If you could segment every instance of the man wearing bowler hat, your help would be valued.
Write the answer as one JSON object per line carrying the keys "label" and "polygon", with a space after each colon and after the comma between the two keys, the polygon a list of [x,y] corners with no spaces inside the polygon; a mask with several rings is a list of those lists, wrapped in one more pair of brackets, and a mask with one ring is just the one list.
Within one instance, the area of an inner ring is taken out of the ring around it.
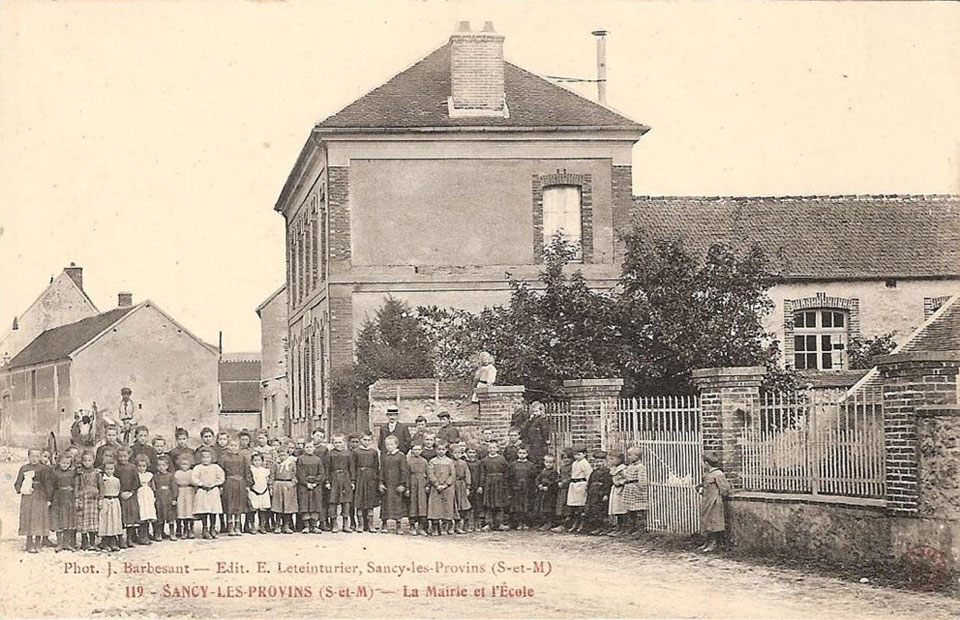
{"label": "man wearing bowler hat", "polygon": [[385,451],[384,443],[387,436],[394,435],[398,441],[398,447],[400,451],[406,453],[411,445],[411,436],[408,427],[398,421],[399,413],[399,409],[395,406],[390,406],[386,408],[387,423],[380,425],[378,436],[378,447],[382,455]]}
{"label": "man wearing bowler hat", "polygon": [[460,439],[460,435],[458,429],[451,424],[451,419],[450,414],[446,411],[442,411],[437,415],[441,425],[436,434],[437,439],[445,441],[449,444],[459,443]]}

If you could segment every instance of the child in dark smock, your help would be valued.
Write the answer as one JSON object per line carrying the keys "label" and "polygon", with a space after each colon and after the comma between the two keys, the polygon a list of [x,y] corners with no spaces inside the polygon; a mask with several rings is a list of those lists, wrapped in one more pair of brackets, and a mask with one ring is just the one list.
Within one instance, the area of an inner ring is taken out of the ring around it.
{"label": "child in dark smock", "polygon": [[304,445],[304,452],[297,460],[297,485],[298,512],[305,525],[304,531],[308,533],[323,533],[318,523],[324,511],[323,500],[323,489],[327,477],[325,465],[323,458],[316,454],[316,446],[313,440],[308,440]]}
{"label": "child in dark smock", "polygon": [[[158,457],[157,472],[154,477],[157,518],[155,522],[155,534],[158,539],[178,540],[175,524],[177,517],[176,506],[177,486],[171,468],[171,462],[166,454]],[[169,535],[166,529],[169,525]]]}
{"label": "child in dark smock", "polygon": [[223,497],[222,506],[226,521],[226,532],[228,536],[240,536],[242,532],[241,516],[248,512],[248,495],[247,491],[252,482],[248,461],[240,452],[240,444],[238,439],[230,438],[226,450],[221,454],[218,464],[224,471],[225,480],[223,488]]}
{"label": "child in dark smock", "polygon": [[545,531],[556,525],[556,514],[559,474],[556,468],[555,458],[551,453],[543,456],[543,467],[538,474],[535,482],[537,491],[536,500],[536,509],[537,517],[540,522],[539,530]]}
{"label": "child in dark smock", "polygon": [[472,511],[472,505],[470,500],[471,472],[464,459],[465,446],[462,442],[452,445],[452,459],[455,465],[456,479],[454,486],[454,506],[457,517],[454,533],[461,534],[467,533],[465,527]]}
{"label": "child in dark smock", "polygon": [[52,488],[51,470],[41,463],[41,451],[37,449],[30,449],[27,454],[28,462],[20,467],[14,483],[14,489],[20,496],[19,535],[26,537],[25,550],[30,553],[37,553],[50,529],[48,504]]}
{"label": "child in dark smock", "polygon": [[368,532],[372,531],[373,509],[381,505],[379,485],[380,480],[379,461],[379,454],[372,446],[373,440],[370,432],[364,432],[360,438],[360,445],[352,451],[353,464],[356,477],[353,503],[363,531]]}
{"label": "child in dark smock", "polygon": [[411,446],[407,459],[408,477],[408,483],[405,495],[408,499],[408,512],[411,534],[426,535],[426,524],[428,505],[428,480],[427,471],[428,463],[422,456],[422,447],[418,442]]}
{"label": "child in dark smock", "polygon": [[384,440],[384,452],[381,456],[379,479],[379,489],[383,495],[380,517],[382,522],[381,533],[387,533],[392,530],[397,534],[402,534],[401,520],[404,514],[404,494],[407,488],[409,474],[407,464],[407,456],[400,452],[398,446],[398,440],[395,436],[391,435]]}
{"label": "child in dark smock", "polygon": [[[329,471],[326,485],[329,491],[329,513],[333,523],[333,532],[353,533],[350,523],[351,504],[353,500],[353,495],[355,479],[354,461],[350,452],[347,448],[344,435],[335,435],[333,439],[333,449],[328,452]],[[337,521],[339,511],[340,522]]]}
{"label": "child in dark smock", "polygon": [[480,461],[478,458],[478,449],[472,445],[466,448],[464,462],[469,472],[469,496],[471,499],[471,509],[466,513],[464,528],[467,532],[473,532],[479,529],[483,511],[478,499],[477,490],[480,484]]}
{"label": "child in dark smock", "polygon": [[140,521],[139,504],[137,496],[137,492],[140,486],[140,479],[137,468],[130,460],[131,450],[126,446],[122,446],[116,450],[117,460],[116,475],[120,482],[120,498],[122,522],[126,535],[121,542],[122,548],[130,548],[137,540],[137,532]]}
{"label": "child in dark smock", "polygon": [[499,452],[499,444],[495,441],[491,441],[488,445],[488,455],[480,463],[480,485],[477,490],[478,496],[482,497],[482,503],[488,514],[487,523],[483,526],[483,531],[490,531],[490,529],[509,530],[507,524],[500,524],[501,513],[509,506],[508,463]]}
{"label": "child in dark smock", "polygon": [[57,544],[55,551],[75,550],[75,531],[77,527],[75,484],[76,471],[72,466],[72,460],[69,454],[65,452],[60,455],[58,462],[58,466],[52,473],[52,499],[50,508],[51,528],[56,532]]}
{"label": "child in dark smock", "polygon": [[612,477],[606,462],[608,454],[604,451],[598,451],[593,454],[596,466],[588,478],[585,517],[583,525],[576,531],[594,535],[605,534],[607,529],[607,517],[609,505],[609,496],[612,485]]}
{"label": "child in dark smock", "polygon": [[571,448],[564,448],[561,454],[561,465],[560,465],[557,485],[558,489],[557,496],[557,503],[555,512],[557,522],[556,526],[551,529],[552,532],[562,532],[566,527],[571,511],[567,505],[567,496],[569,488],[573,462],[573,453]]}
{"label": "child in dark smock", "polygon": [[536,466],[528,458],[527,449],[521,446],[517,451],[517,461],[509,463],[508,476],[511,490],[510,501],[510,526],[519,531],[532,525],[532,513],[535,497],[535,482],[537,474]]}

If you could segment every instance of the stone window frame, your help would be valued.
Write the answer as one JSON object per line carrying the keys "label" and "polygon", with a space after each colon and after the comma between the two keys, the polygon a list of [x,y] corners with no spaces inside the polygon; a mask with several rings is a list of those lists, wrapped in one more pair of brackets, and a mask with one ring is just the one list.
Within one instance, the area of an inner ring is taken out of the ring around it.
{"label": "stone window frame", "polygon": [[580,212],[581,224],[581,263],[593,263],[594,253],[593,223],[592,174],[571,173],[564,169],[558,169],[553,173],[541,174],[535,172],[532,176],[533,234],[533,248],[536,262],[543,262],[544,255],[543,232],[543,198],[545,189],[557,186],[573,186],[579,188],[581,196]]}
{"label": "stone window frame", "polygon": [[[794,312],[806,310],[827,310],[844,312],[847,316],[847,329],[848,341],[861,337],[860,312],[860,299],[855,297],[848,298],[833,296],[829,296],[821,292],[812,297],[796,299],[785,299],[783,303],[784,331],[783,351],[785,367],[794,368],[794,356],[795,352],[794,341]],[[848,365],[848,359],[844,366]]]}

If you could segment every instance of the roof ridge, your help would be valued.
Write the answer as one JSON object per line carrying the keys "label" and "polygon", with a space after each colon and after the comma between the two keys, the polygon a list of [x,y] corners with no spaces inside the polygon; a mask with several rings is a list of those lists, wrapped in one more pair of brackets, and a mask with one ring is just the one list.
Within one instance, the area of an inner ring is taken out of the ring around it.
{"label": "roof ridge", "polygon": [[551,86],[562,90],[576,97],[584,102],[604,109],[622,118],[630,124],[645,127],[642,123],[632,120],[623,113],[606,104],[601,103],[588,98],[562,84],[553,82],[543,76],[524,68],[504,59],[503,63],[542,81]]}
{"label": "roof ridge", "polygon": [[319,127],[328,120],[339,114],[362,99],[383,88],[399,76],[414,68],[425,61],[429,57],[439,52],[444,48],[449,46],[449,40],[448,42],[434,49],[428,53],[422,56],[404,68],[395,72],[388,78],[354,98],[346,104],[338,109],[333,113],[328,115],[320,120],[315,122],[314,127]]}

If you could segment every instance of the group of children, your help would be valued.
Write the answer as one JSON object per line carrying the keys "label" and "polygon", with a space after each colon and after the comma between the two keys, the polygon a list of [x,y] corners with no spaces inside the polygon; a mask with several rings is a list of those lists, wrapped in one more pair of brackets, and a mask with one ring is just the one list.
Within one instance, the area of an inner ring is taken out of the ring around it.
{"label": "group of children", "polygon": [[[557,532],[640,536],[645,529],[648,504],[647,475],[640,448],[629,448],[625,454],[596,451],[591,462],[584,448],[563,449],[558,467],[553,454],[533,463],[514,429],[503,449],[486,429],[480,444],[448,443],[428,431],[418,436],[406,454],[400,451],[398,437],[386,436],[382,452],[373,447],[373,435],[334,435],[329,445],[322,429],[314,430],[310,438],[297,442],[269,438],[265,430],[256,433],[256,444],[247,430],[233,436],[204,427],[199,447],[190,448],[187,429],[176,428],[174,448],[167,451],[164,437],[150,438],[149,428],[139,426],[132,446],[119,443],[117,427],[106,428],[106,442],[95,451],[72,447],[57,456],[32,448],[13,485],[21,497],[20,534],[26,537],[26,551],[36,553],[55,531],[57,552],[79,548],[112,551],[138,544],[197,537],[195,522],[200,521],[200,537],[211,540],[220,534],[358,532],[404,533],[403,520],[411,534],[436,536],[481,531],[537,528]],[[373,511],[379,507],[380,527],[375,529]]]}

